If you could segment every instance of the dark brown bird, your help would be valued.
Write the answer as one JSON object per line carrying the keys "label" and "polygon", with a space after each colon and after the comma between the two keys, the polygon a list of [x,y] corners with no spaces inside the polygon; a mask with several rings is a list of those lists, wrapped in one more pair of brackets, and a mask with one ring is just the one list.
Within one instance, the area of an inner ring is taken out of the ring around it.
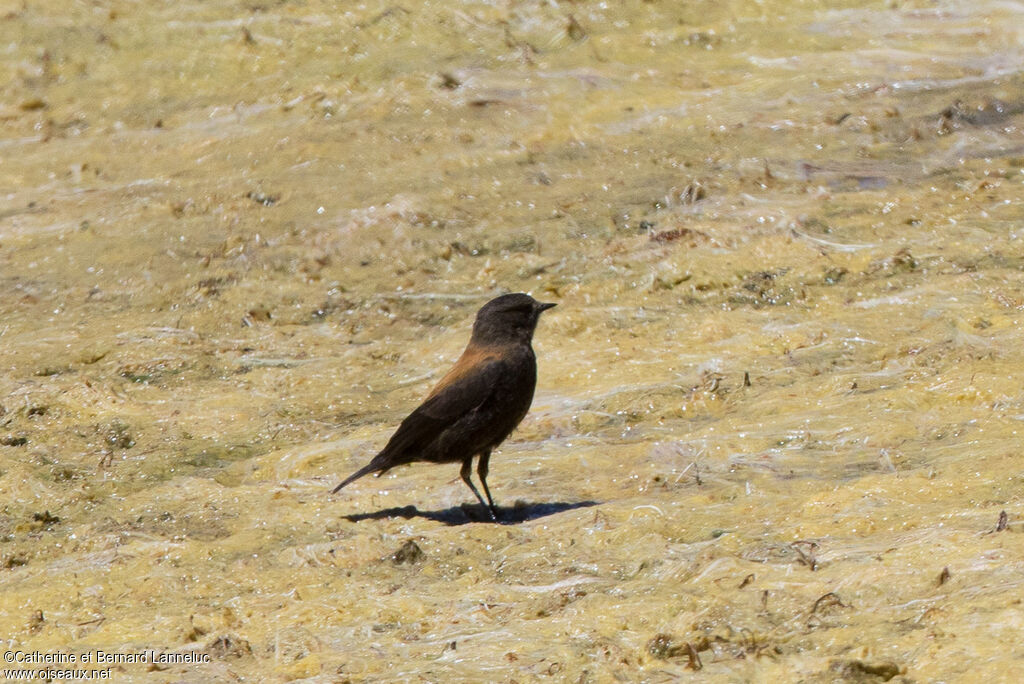
{"label": "dark brown bird", "polygon": [[[396,466],[418,461],[441,463],[462,462],[460,476],[496,521],[496,509],[486,481],[491,451],[509,435],[526,415],[531,404],[536,384],[536,360],[531,342],[540,314],[556,304],[538,302],[527,294],[517,293],[499,296],[483,306],[477,314],[469,344],[457,362],[428,395],[425,401],[402,422],[385,447],[368,464],[351,475],[334,489],[333,494],[360,477],[372,473],[378,476]],[[477,471],[487,497],[485,501],[471,480],[472,458],[479,454]]]}

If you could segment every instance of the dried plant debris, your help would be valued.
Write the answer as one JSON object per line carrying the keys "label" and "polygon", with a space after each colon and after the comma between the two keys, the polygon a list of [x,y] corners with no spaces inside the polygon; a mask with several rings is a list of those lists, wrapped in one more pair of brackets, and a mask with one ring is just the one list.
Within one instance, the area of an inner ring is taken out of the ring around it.
{"label": "dried plant debris", "polygon": [[[738,288],[733,291],[728,300],[731,304],[751,306],[755,308],[761,308],[765,306],[785,306],[803,298],[804,294],[802,289],[799,285],[799,279],[785,278],[790,269],[786,268],[760,271],[743,275]],[[794,281],[792,285],[787,284],[788,281]]]}
{"label": "dried plant debris", "polygon": [[660,633],[647,642],[646,649],[648,654],[662,660],[673,660],[685,657],[689,668],[696,670],[703,668],[699,653],[711,650],[716,657],[746,658],[750,656],[760,657],[764,656],[775,657],[783,652],[779,645],[767,639],[767,635],[745,627],[729,627],[712,634],[709,626],[701,636],[685,641],[669,634]]}
{"label": "dried plant debris", "polygon": [[921,266],[920,261],[914,257],[908,248],[905,247],[900,249],[892,256],[874,260],[868,266],[866,273],[870,275],[880,275],[886,277],[890,277],[906,273],[911,273],[919,270]]}
{"label": "dried plant debris", "polygon": [[0,566],[9,570],[27,565],[28,561],[24,556],[16,555],[10,555],[0,560]]}
{"label": "dried plant debris", "polygon": [[105,426],[99,428],[103,431],[106,444],[111,448],[128,449],[135,445],[135,440],[131,433],[131,429],[129,425],[119,419],[115,419]]}
{"label": "dried plant debris", "polygon": [[44,614],[42,610],[35,610],[30,613],[27,626],[29,634],[36,634],[42,630],[46,622]]}
{"label": "dried plant debris", "polygon": [[832,592],[828,592],[816,600],[811,609],[810,614],[812,615],[820,611],[824,612],[827,608],[832,607],[849,608],[850,606],[842,601],[836,593]]}
{"label": "dried plant debris", "polygon": [[1005,102],[995,98],[987,97],[979,102],[965,103],[960,98],[939,112],[937,117],[936,132],[940,135],[947,135],[966,126],[984,126],[998,124],[1022,112],[1022,104]]}
{"label": "dried plant debris", "polygon": [[834,267],[826,270],[823,276],[823,284],[830,286],[839,284],[847,274],[848,270],[843,267]]}
{"label": "dried plant debris", "polygon": [[817,543],[812,541],[795,541],[790,546],[797,554],[800,562],[808,567],[812,571],[817,570],[818,564],[815,553],[819,547]]}
{"label": "dried plant debris", "polygon": [[61,520],[58,516],[52,515],[48,509],[42,513],[33,513],[32,518],[34,523],[38,523],[39,526],[43,528],[50,528]]}
{"label": "dried plant debris", "polygon": [[[844,681],[863,682],[888,681],[903,673],[901,668],[893,662],[868,663],[863,661],[854,659],[848,660],[833,660],[829,666],[829,673],[840,678]],[[835,681],[834,677],[831,681]]]}
{"label": "dried plant debris", "polygon": [[694,670],[700,670],[703,666],[698,653],[699,650],[708,650],[711,646],[706,638],[702,639],[697,646],[687,642],[678,642],[670,635],[659,633],[646,644],[646,651],[654,657],[664,660],[669,660],[686,656],[688,660],[687,667]]}
{"label": "dried plant debris", "polygon": [[699,230],[682,227],[656,232],[651,234],[650,239],[655,242],[663,243],[672,242],[679,242],[693,248],[705,243],[712,242],[710,236],[704,232]]}
{"label": "dried plant debris", "polygon": [[232,635],[225,634],[214,638],[206,647],[206,652],[216,659],[239,658],[252,655],[252,649],[248,641]]}
{"label": "dried plant debris", "polygon": [[1000,513],[995,530],[996,532],[1000,532],[1008,529],[1008,517],[1007,512],[1004,510]]}

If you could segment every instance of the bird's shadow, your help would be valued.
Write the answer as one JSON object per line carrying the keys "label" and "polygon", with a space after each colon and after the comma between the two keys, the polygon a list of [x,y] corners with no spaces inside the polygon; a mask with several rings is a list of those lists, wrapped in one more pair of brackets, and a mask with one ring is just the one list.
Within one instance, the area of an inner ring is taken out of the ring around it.
{"label": "bird's shadow", "polygon": [[[351,514],[342,517],[352,522],[357,522],[370,519],[411,518],[418,517],[436,521],[451,526],[455,526],[478,522],[493,522],[486,509],[482,505],[468,503],[441,510],[422,511],[411,505],[403,507],[394,507],[366,513]],[[532,503],[517,501],[513,507],[507,508],[497,507],[497,524],[512,525],[549,516],[566,511],[598,505],[599,502],[589,500],[578,502],[536,502]]]}

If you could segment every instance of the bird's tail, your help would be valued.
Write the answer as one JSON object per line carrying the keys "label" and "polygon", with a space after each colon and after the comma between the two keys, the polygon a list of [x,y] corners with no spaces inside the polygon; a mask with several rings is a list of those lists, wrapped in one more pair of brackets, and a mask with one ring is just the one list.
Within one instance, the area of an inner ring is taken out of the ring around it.
{"label": "bird's tail", "polygon": [[374,472],[387,470],[387,468],[382,466],[376,458],[368,464],[355,472],[343,481],[331,491],[332,494],[336,493],[344,487],[354,481],[366,475]]}

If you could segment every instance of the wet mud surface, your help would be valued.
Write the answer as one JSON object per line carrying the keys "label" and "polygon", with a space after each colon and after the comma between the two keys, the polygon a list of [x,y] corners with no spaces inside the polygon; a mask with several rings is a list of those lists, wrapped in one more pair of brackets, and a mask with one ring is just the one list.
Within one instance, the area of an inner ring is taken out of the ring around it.
{"label": "wet mud surface", "polygon": [[[1021,455],[1024,280],[1024,6],[1010,2],[358,3],[288,0],[135,3],[109,2],[0,3],[0,629],[6,650],[205,653],[208,664],[116,665],[120,681],[675,681],[1006,681],[1024,655],[1019,637],[1024,586]],[[327,495],[342,477],[369,460],[461,352],[477,307],[504,291],[526,291],[560,305],[542,318],[535,340],[540,375],[532,413],[492,458],[489,482],[502,518],[490,524],[452,466],[413,465]]]}

